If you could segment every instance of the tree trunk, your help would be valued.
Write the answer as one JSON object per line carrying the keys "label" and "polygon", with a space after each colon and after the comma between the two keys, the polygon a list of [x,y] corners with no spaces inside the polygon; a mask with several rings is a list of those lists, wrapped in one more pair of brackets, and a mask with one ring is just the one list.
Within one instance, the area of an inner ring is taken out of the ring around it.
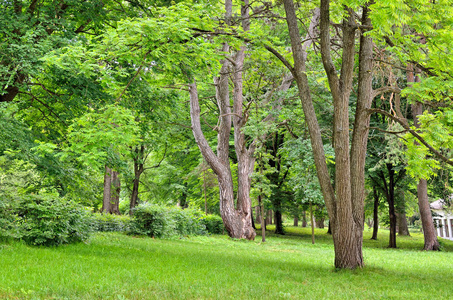
{"label": "tree trunk", "polygon": [[136,147],[135,149],[134,164],[134,174],[133,187],[130,200],[130,207],[129,214],[132,215],[133,213],[133,209],[137,206],[138,202],[139,189],[140,177],[144,170],[144,155],[145,149],[144,145],[141,145],[140,148]]}
{"label": "tree trunk", "polygon": [[406,214],[405,206],[405,202],[404,191],[399,189],[398,193],[402,195],[402,200],[398,203],[396,208],[397,212],[397,219],[398,235],[405,236],[410,236]]}
{"label": "tree trunk", "polygon": [[[253,155],[256,147],[254,142],[247,148],[246,138],[242,130],[247,118],[243,116],[243,99],[242,76],[245,54],[245,46],[241,46],[234,56],[234,63],[230,63],[227,59],[223,60],[219,78],[215,78],[217,103],[220,111],[219,117],[217,155],[211,149],[201,129],[200,114],[201,110],[199,104],[197,87],[194,78],[188,77],[191,82],[189,86],[192,130],[197,144],[204,158],[218,177],[220,196],[220,212],[226,229],[231,237],[253,240],[256,234],[252,226],[251,215],[250,184],[255,160]],[[237,168],[238,185],[236,203],[235,200],[233,179],[229,159],[229,140],[231,132],[231,122],[234,127],[234,145],[238,163]],[[245,0],[241,7],[242,27],[244,31],[249,31],[249,9],[248,0]],[[227,25],[231,25],[232,9],[232,0],[226,0],[225,5],[225,21]],[[229,94],[229,78],[231,74],[233,85],[233,110],[231,112]],[[228,53],[231,49],[226,42],[223,47],[222,52]]]}
{"label": "tree trunk", "polygon": [[273,212],[272,210],[268,210],[267,213],[266,224],[271,225],[273,224]]}
{"label": "tree trunk", "polygon": [[298,225],[299,220],[297,216],[295,216],[293,222],[293,226],[295,227],[299,226]]}
{"label": "tree trunk", "polygon": [[[255,210],[256,220],[257,223],[261,223],[261,219],[260,204],[257,206],[255,206]],[[259,204],[261,202],[259,202],[260,200],[258,199]]]}
{"label": "tree trunk", "polygon": [[105,167],[104,184],[103,201],[102,212],[110,214],[119,214],[119,197],[121,188],[120,187],[120,180],[118,176],[118,172],[114,171],[106,165]]}
{"label": "tree trunk", "polygon": [[105,169],[104,180],[103,201],[102,212],[105,213],[110,213],[111,209],[111,203],[110,205],[111,197],[112,177],[113,176],[112,172],[113,172],[106,164]]}
{"label": "tree trunk", "polygon": [[310,203],[310,216],[311,230],[312,244],[315,244],[315,236],[314,232],[315,224],[315,220],[313,214],[313,209],[311,201]]}
{"label": "tree trunk", "polygon": [[138,202],[138,198],[139,180],[137,177],[134,177],[133,183],[133,187],[131,195],[130,203],[130,207],[129,214],[132,215],[133,213],[133,209],[137,206]]}
{"label": "tree trunk", "polygon": [[325,219],[323,218],[317,218],[315,219],[316,225],[316,227],[322,229],[324,229],[325,225],[324,224]]}
{"label": "tree trunk", "polygon": [[112,171],[112,177],[111,181],[112,185],[110,201],[110,213],[119,215],[120,214],[119,209],[119,200],[121,188],[121,186],[118,172],[116,171]]}
{"label": "tree trunk", "polygon": [[395,205],[394,184],[395,180],[394,175],[393,165],[389,163],[386,164],[388,170],[389,176],[389,182],[387,194],[387,199],[389,210],[390,233],[389,236],[389,248],[396,248],[396,229],[397,221],[395,209]]}
{"label": "tree trunk", "polygon": [[373,219],[373,231],[371,239],[373,240],[377,240],[377,236],[379,227],[379,220],[378,216],[379,204],[379,196],[378,194],[375,186],[373,186],[373,196],[374,200]]}
{"label": "tree trunk", "polygon": [[427,195],[427,181],[424,179],[420,179],[417,188],[418,202],[424,237],[424,250],[436,250],[434,251],[440,250],[440,246],[437,237],[436,230],[434,225]]}
{"label": "tree trunk", "polygon": [[[333,238],[335,251],[335,267],[352,269],[363,266],[362,244],[363,236],[365,190],[364,185],[364,171],[367,140],[369,129],[369,117],[368,110],[371,106],[372,96],[372,41],[370,37],[363,34],[367,30],[361,30],[359,61],[358,93],[355,120],[351,148],[349,150],[349,96],[351,92],[354,67],[355,45],[355,30],[357,26],[354,21],[354,12],[347,8],[347,16],[342,25],[343,39],[343,47],[341,73],[339,78],[330,54],[330,5],[329,0],[321,0],[320,17],[320,39],[322,60],[328,79],[330,88],[334,103],[334,137],[335,159],[335,192],[328,172],[319,125],[313,105],[305,71],[305,51],[302,47],[293,0],[283,0],[284,3],[294,62],[293,74],[296,80],[309,133],[318,177],[332,227]],[[362,24],[369,27],[371,23],[368,6],[364,6],[362,14]]]}
{"label": "tree trunk", "polygon": [[259,196],[258,195],[258,200],[260,211],[261,218],[260,219],[261,230],[262,238],[262,242],[265,242],[265,235],[266,227],[264,215],[265,214],[264,210],[264,206],[262,202],[261,196],[261,192]]}
{"label": "tree trunk", "polygon": [[[430,206],[427,193],[428,190],[427,185],[427,181],[424,179],[420,179],[417,185],[417,191],[419,210],[423,229],[424,237],[424,250],[432,250],[437,251],[440,247],[437,237],[436,231],[432,217]],[[412,104],[412,114],[414,117],[414,124],[417,129],[419,127],[418,116],[423,114],[423,107],[421,103],[417,102]],[[410,86],[409,82],[415,82],[417,79],[415,75],[412,67],[410,65],[407,75],[407,79],[409,87]]]}
{"label": "tree trunk", "polygon": [[307,227],[306,212],[307,211],[303,211],[302,216],[302,226],[303,228]]}
{"label": "tree trunk", "polygon": [[[208,215],[207,205],[207,201],[206,180],[206,170],[203,170],[203,187],[204,201],[205,215]],[[252,227],[255,228],[254,225],[253,221],[253,217],[252,210],[251,211]]]}
{"label": "tree trunk", "polygon": [[400,212],[402,213],[397,213],[397,219],[398,235],[403,236],[410,236],[410,232],[409,232],[406,214],[405,212]]}
{"label": "tree trunk", "polygon": [[252,227],[255,231],[256,229],[255,222],[253,214],[253,208],[252,207],[250,213],[251,215]]}
{"label": "tree trunk", "polygon": [[280,209],[276,210],[275,211],[275,223],[276,227],[275,232],[276,234],[285,235],[283,227],[282,215]]}

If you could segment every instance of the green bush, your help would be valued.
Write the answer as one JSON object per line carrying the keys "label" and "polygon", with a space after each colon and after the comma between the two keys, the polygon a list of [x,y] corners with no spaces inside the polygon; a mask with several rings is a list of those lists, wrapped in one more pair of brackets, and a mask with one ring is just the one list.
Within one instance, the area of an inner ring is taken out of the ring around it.
{"label": "green bush", "polygon": [[207,233],[204,225],[201,220],[202,214],[200,211],[192,209],[182,209],[175,207],[176,208],[171,208],[172,214],[176,222],[176,228],[177,235],[185,236],[190,235],[203,235]]}
{"label": "green bush", "polygon": [[221,217],[217,215],[205,215],[201,217],[201,221],[204,226],[205,226],[208,233],[213,234],[222,234],[224,231],[224,226],[223,221]]}
{"label": "green bush", "polygon": [[88,239],[91,229],[91,221],[89,212],[77,203],[51,195],[28,195],[21,198],[15,210],[17,229],[18,227],[18,238],[20,238],[30,245],[37,245],[54,246],[62,244],[79,242]]}
{"label": "green bush", "polygon": [[204,225],[201,220],[202,216],[201,212],[190,209],[185,209],[183,210],[177,207],[168,207],[156,205],[155,204],[143,203],[136,207],[134,211],[132,220],[131,233],[136,234],[145,235],[153,237],[162,237],[181,236],[206,234],[206,230]]}
{"label": "green bush", "polygon": [[4,199],[0,199],[0,242],[4,242],[9,240],[17,236],[17,229],[14,223],[14,213],[11,205]]}
{"label": "green bush", "polygon": [[131,223],[131,219],[129,216],[119,215],[107,214],[95,213],[92,215],[93,225],[93,230],[103,232],[126,232],[130,231]]}
{"label": "green bush", "polygon": [[166,207],[156,205],[148,203],[143,203],[134,208],[133,216],[131,224],[131,233],[136,234],[142,235],[146,235],[152,237],[167,237],[171,236],[176,235],[176,229],[175,231],[176,223],[173,217],[172,219],[171,211]]}

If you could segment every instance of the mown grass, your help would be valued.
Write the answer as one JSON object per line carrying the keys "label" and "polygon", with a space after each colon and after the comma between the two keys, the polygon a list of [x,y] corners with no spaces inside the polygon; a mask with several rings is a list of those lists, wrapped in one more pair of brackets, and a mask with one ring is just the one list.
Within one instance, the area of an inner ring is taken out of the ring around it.
{"label": "mown grass", "polygon": [[316,230],[316,245],[311,245],[310,229],[287,227],[287,235],[279,237],[269,233],[266,243],[260,243],[260,237],[254,242],[232,240],[225,236],[204,236],[166,240],[139,238],[113,233],[96,234],[88,244],[67,245],[55,248],[30,247],[20,243],[0,245],[0,298],[5,299],[425,299],[432,298],[451,299],[453,290],[452,282],[453,266],[453,242],[444,241],[444,252],[429,252],[419,251],[423,245],[423,236],[398,237],[399,249],[387,249],[387,233],[381,233],[378,241],[370,241],[365,231],[364,255],[367,266],[363,269],[351,271],[336,271],[333,266],[334,253],[330,236],[326,235],[324,230]]}

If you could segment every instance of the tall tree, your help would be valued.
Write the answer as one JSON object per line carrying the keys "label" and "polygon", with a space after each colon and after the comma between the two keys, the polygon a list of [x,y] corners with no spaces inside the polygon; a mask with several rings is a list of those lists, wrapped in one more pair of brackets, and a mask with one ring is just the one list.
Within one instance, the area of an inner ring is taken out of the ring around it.
{"label": "tall tree", "polygon": [[[218,127],[217,150],[217,156],[211,149],[201,129],[200,110],[197,87],[193,77],[189,86],[192,126],[192,130],[196,141],[204,158],[211,167],[218,177],[220,192],[220,212],[226,228],[230,236],[236,238],[255,239],[256,233],[252,227],[251,216],[250,185],[255,160],[253,154],[256,147],[254,143],[247,147],[245,134],[241,131],[248,118],[243,112],[243,81],[242,76],[244,64],[246,46],[242,45],[234,55],[230,63],[230,58],[223,60],[220,76],[215,78],[217,104],[220,111],[220,123]],[[235,208],[235,200],[233,179],[229,159],[229,139],[232,123],[234,127],[234,145],[238,163],[237,172],[238,180],[237,203]],[[249,4],[247,0],[241,5],[242,30],[248,31],[250,27],[249,12]],[[226,0],[225,5],[225,24],[232,25],[233,10],[233,4],[231,0]],[[231,72],[234,90],[233,95],[233,110],[231,112],[229,96],[229,78]],[[230,46],[225,42],[221,51],[226,53],[230,52]]]}
{"label": "tall tree", "polygon": [[302,46],[294,4],[292,0],[285,0],[284,2],[294,61],[294,68],[290,67],[296,80],[310,136],[319,180],[326,204],[331,225],[335,249],[335,267],[340,268],[355,268],[363,266],[362,243],[364,204],[364,167],[368,132],[369,116],[367,109],[371,106],[372,96],[371,80],[372,76],[372,39],[364,34],[366,30],[371,24],[369,17],[369,3],[363,4],[361,21],[362,28],[360,37],[358,91],[354,127],[351,148],[349,148],[349,97],[351,92],[354,67],[355,43],[355,35],[357,28],[354,12],[348,7],[341,27],[343,34],[343,49],[341,71],[339,78],[330,53],[330,1],[326,0],[321,1],[320,16],[320,31],[322,60],[328,79],[334,103],[335,112],[334,117],[334,143],[336,164],[335,177],[335,190],[332,184],[327,167],[319,125],[313,106],[305,68],[305,50]]}

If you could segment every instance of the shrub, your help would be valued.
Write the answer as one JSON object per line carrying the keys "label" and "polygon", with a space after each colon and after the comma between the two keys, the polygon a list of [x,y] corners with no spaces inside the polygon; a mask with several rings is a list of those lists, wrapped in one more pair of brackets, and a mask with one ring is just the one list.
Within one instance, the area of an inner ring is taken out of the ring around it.
{"label": "shrub", "polygon": [[143,203],[135,208],[132,220],[131,233],[145,235],[153,237],[167,237],[176,236],[199,235],[206,234],[206,228],[202,220],[202,213],[196,210],[190,209],[182,209],[178,207],[168,207],[156,205],[155,204]]}
{"label": "shrub", "polygon": [[131,223],[131,219],[129,216],[119,215],[107,214],[95,213],[92,215],[93,225],[93,231],[108,232],[114,231],[117,232],[126,232],[130,231]]}
{"label": "shrub", "polygon": [[4,242],[9,240],[17,236],[17,229],[14,223],[14,214],[12,208],[12,206],[7,204],[7,202],[3,200],[5,199],[0,199],[0,242]]}
{"label": "shrub", "polygon": [[207,232],[211,234],[222,234],[224,231],[224,226],[223,221],[221,217],[217,215],[205,215],[200,218],[202,223],[206,228]]}
{"label": "shrub", "polygon": [[89,212],[77,203],[51,195],[28,195],[22,197],[15,210],[19,235],[18,237],[25,241],[29,245],[37,245],[54,246],[67,243],[73,243],[83,241],[87,239],[91,231],[91,222]]}
{"label": "shrub", "polygon": [[131,224],[131,233],[135,234],[146,235],[152,237],[167,237],[171,236],[176,235],[176,229],[175,231],[176,224],[175,220],[172,216],[171,211],[166,207],[156,205],[148,203],[143,203],[134,208],[133,216]]}
{"label": "shrub", "polygon": [[200,211],[192,209],[181,209],[177,207],[172,209],[172,214],[175,219],[176,225],[176,230],[177,234],[182,236],[193,235],[202,235],[207,233],[206,228],[203,223],[201,219],[203,214]]}

